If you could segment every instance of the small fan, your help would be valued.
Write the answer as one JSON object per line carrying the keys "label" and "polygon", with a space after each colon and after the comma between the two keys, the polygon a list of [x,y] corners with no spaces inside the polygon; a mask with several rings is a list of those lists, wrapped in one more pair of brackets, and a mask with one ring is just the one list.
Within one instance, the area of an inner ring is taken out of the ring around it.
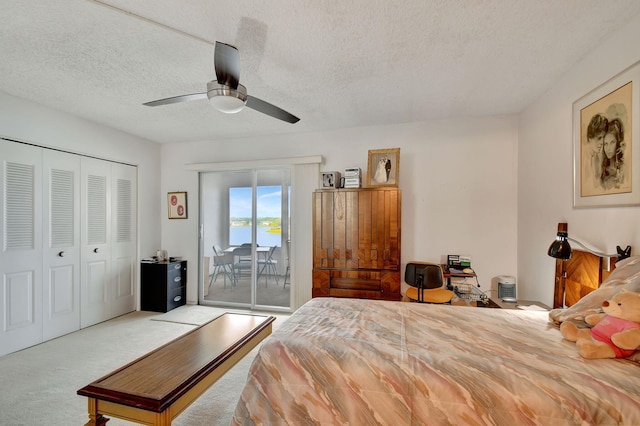
{"label": "small fan", "polygon": [[148,102],[143,104],[151,107],[208,98],[211,104],[220,111],[227,113],[237,113],[245,106],[278,119],[291,123],[299,122],[299,118],[274,105],[252,96],[248,95],[245,86],[239,84],[240,64],[238,49],[228,44],[216,42],[215,51],[215,70],[217,79],[207,83],[207,92],[182,95]]}

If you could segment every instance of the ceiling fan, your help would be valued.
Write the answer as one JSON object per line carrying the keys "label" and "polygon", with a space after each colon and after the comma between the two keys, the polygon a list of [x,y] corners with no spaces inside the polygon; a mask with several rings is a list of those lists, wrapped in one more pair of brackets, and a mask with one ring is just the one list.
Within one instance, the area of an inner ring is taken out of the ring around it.
{"label": "ceiling fan", "polygon": [[151,107],[208,98],[211,104],[221,112],[230,113],[237,113],[245,106],[278,119],[291,123],[299,122],[299,118],[274,105],[247,94],[246,86],[239,84],[240,64],[238,49],[228,44],[216,42],[214,62],[217,80],[207,82],[207,91],[203,93],[196,93],[177,96],[144,103],[143,105]]}

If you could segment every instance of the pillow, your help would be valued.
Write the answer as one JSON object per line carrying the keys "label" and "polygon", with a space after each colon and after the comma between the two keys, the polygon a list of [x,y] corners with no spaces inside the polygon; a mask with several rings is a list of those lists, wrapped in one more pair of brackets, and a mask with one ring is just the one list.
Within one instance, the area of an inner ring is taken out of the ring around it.
{"label": "pillow", "polygon": [[564,321],[584,321],[584,317],[590,314],[602,312],[601,309],[602,302],[611,298],[623,288],[636,292],[640,292],[640,256],[633,256],[616,263],[616,268],[606,280],[602,283],[600,287],[585,296],[572,306],[568,308],[564,308],[554,309],[549,312],[549,319],[555,323],[560,323]]}

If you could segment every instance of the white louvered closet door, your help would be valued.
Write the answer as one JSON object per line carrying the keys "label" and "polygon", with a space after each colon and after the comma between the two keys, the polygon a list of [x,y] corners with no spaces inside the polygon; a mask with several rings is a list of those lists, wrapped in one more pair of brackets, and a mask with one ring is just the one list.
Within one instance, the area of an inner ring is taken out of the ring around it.
{"label": "white louvered closet door", "polygon": [[43,223],[43,319],[43,327],[44,341],[78,330],[80,325],[80,156],[49,150],[43,150],[43,211],[46,212]]}
{"label": "white louvered closet door", "polygon": [[0,139],[0,356],[19,350],[135,310],[137,282],[137,168],[110,162]]}
{"label": "white louvered closet door", "polygon": [[111,164],[107,162],[88,158],[82,158],[81,189],[81,288],[80,292],[81,300],[81,328],[87,327],[111,318],[111,300],[113,296],[113,290],[110,284],[113,280],[111,258]]}
{"label": "white louvered closet door", "polygon": [[1,284],[0,295],[0,355],[15,351],[42,342],[42,228],[41,149],[30,146],[0,140],[1,165],[0,176],[0,212],[2,221],[0,233],[2,255],[0,258]]}
{"label": "white louvered closet door", "polygon": [[136,232],[137,226],[136,217],[137,171],[136,167],[113,163],[112,168],[112,222],[113,226],[112,247],[112,263],[114,270],[112,309],[112,316],[117,316],[136,310],[137,261],[136,254]]}

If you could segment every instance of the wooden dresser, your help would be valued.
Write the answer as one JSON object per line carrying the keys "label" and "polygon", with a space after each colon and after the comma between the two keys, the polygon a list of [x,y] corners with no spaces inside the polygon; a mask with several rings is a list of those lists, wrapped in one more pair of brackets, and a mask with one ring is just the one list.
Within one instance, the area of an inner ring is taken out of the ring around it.
{"label": "wooden dresser", "polygon": [[401,208],[401,191],[396,188],[366,188],[356,189],[318,190],[313,195],[313,248],[312,297],[330,296],[393,300],[401,300],[400,286]]}

